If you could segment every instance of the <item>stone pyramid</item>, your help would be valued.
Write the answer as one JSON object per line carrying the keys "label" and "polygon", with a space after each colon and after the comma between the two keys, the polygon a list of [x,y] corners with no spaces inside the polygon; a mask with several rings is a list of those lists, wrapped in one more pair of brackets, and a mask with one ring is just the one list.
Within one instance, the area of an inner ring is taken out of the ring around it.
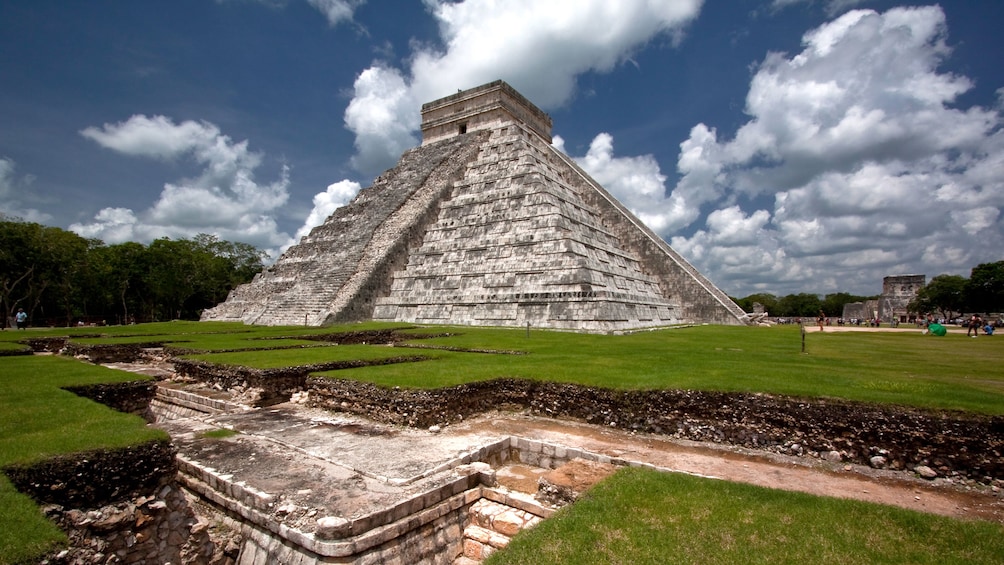
{"label": "stone pyramid", "polygon": [[551,146],[551,119],[503,81],[497,81],[422,105],[422,146],[406,152],[395,167],[387,171],[250,282],[233,290],[225,302],[204,312],[202,320],[242,321],[249,324],[316,326],[367,319],[420,323],[548,328],[588,331],[617,331],[686,323],[744,324],[750,319],[734,302],[636,218],[567,156]]}

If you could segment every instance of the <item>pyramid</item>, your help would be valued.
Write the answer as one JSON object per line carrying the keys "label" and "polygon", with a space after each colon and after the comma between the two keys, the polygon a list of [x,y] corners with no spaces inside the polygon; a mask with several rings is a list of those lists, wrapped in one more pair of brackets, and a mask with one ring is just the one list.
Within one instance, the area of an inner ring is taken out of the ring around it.
{"label": "pyramid", "polygon": [[422,145],[404,153],[396,166],[383,174],[247,284],[235,288],[223,303],[204,312],[202,320],[242,321],[249,324],[318,326],[362,320],[461,325],[534,327],[586,331],[618,331],[687,323],[746,324],[750,318],[726,295],[641,222],[566,155],[551,146],[551,119],[504,81],[496,81],[422,105]]}

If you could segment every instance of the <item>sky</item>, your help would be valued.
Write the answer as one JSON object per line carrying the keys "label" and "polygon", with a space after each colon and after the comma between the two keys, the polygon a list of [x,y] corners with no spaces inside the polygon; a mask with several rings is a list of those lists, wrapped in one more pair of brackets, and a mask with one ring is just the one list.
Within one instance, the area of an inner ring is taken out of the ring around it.
{"label": "sky", "polygon": [[976,264],[1004,260],[1004,3],[999,0],[946,0],[938,4],[854,0],[316,0],[5,0],[0,3],[0,214],[74,231],[109,244],[209,234],[254,245],[276,257],[420,142],[420,104],[501,78],[553,117],[555,144],[723,290],[737,298],[756,293],[880,294],[884,275],[968,275]]}

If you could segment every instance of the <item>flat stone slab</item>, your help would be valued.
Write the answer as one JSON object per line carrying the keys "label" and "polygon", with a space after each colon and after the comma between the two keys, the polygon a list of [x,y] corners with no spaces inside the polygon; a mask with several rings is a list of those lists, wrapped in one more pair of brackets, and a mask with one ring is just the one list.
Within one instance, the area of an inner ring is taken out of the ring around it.
{"label": "flat stone slab", "polygon": [[[276,520],[303,531],[313,531],[318,518],[325,516],[358,517],[382,510],[456,479],[453,469],[464,456],[507,437],[488,433],[437,434],[424,430],[395,427],[292,405],[280,405],[246,412],[193,418],[163,419],[155,424],[170,433],[183,458],[213,470],[215,474],[274,497],[269,510]],[[225,428],[238,432],[228,437],[207,437],[204,433]]]}

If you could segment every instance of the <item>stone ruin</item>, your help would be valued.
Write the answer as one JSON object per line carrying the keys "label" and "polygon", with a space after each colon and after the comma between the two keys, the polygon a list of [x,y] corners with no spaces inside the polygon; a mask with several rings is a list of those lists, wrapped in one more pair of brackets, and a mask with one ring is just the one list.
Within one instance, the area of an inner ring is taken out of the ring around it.
{"label": "stone ruin", "polygon": [[842,314],[843,319],[856,319],[863,320],[876,319],[888,323],[906,323],[912,320],[918,313],[909,311],[909,305],[926,283],[926,275],[907,274],[909,275],[894,275],[883,277],[883,287],[882,294],[876,299],[845,304]]}
{"label": "stone ruin", "polygon": [[404,153],[399,162],[284,253],[276,263],[230,293],[225,302],[204,312],[201,320],[240,321],[248,324],[319,326],[365,320],[484,326],[521,326],[588,331],[615,331],[689,323],[742,324],[750,322],[745,312],[562,152],[551,146],[551,118],[504,82],[496,81],[422,105],[422,145]]}
{"label": "stone ruin", "polygon": [[[850,472],[852,464],[881,471],[911,471],[926,480],[945,479],[928,487],[911,478],[907,498],[919,501],[957,481],[967,492],[983,481],[993,494],[986,501],[996,501],[1004,476],[1004,417],[872,405],[829,399],[814,401],[761,394],[662,390],[613,391],[562,383],[502,378],[429,391],[379,387],[363,382],[314,376],[304,367],[260,370],[181,359],[151,342],[144,344],[75,344],[69,351],[76,357],[153,375],[159,380],[77,387],[69,391],[125,412],[142,415],[173,438],[119,449],[94,451],[1,470],[18,490],[33,497],[70,538],[69,547],[57,550],[39,563],[88,565],[101,563],[239,565],[353,563],[475,565],[509,543],[514,535],[545,520],[617,469],[628,467],[687,472],[659,453],[663,440],[718,444],[761,453],[748,461],[768,456],[817,459],[810,466]],[[393,331],[345,333],[343,343],[394,343]],[[514,411],[551,420],[544,428],[561,433],[536,433],[524,416],[507,417],[501,412]],[[239,390],[271,388],[252,406]],[[31,344],[31,351],[52,351],[64,337]],[[211,437],[206,431],[233,430],[233,436]],[[735,463],[750,454],[735,452],[724,457]],[[884,473],[875,480],[890,484],[899,481]],[[683,450],[698,453],[702,448],[690,442]],[[979,506],[973,498],[955,503]]]}

